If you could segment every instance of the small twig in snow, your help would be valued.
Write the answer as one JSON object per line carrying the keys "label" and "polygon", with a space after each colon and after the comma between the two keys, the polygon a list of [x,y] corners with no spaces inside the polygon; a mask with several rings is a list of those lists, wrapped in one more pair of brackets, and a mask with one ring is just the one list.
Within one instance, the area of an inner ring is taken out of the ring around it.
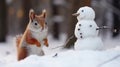
{"label": "small twig in snow", "polygon": [[58,53],[56,53],[53,57],[59,56],[58,55]]}

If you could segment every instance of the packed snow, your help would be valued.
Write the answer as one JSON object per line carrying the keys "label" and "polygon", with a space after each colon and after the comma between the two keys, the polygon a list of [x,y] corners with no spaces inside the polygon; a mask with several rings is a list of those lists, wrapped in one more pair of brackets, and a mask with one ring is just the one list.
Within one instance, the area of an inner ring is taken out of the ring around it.
{"label": "packed snow", "polygon": [[[50,34],[48,37],[50,45],[50,47],[49,48],[45,47],[44,46],[44,50],[46,54],[45,56],[40,57],[36,55],[32,55],[23,60],[18,62],[16,56],[16,48],[14,38],[6,38],[9,40],[5,43],[0,43],[0,67],[69,67],[67,66],[72,67],[120,67],[120,45],[119,38],[117,39],[113,39],[109,38],[104,41],[104,43],[107,49],[102,51],[95,51],[87,50],[81,51],[77,51],[70,49],[63,50],[60,46],[64,44],[66,39],[66,35],[65,34],[61,34],[63,35],[60,35],[60,40],[54,40]],[[110,47],[107,47],[108,46]]]}
{"label": "packed snow", "polygon": [[120,52],[116,51],[92,51],[88,50],[90,51],[84,50],[86,51],[80,51],[70,50],[68,51],[67,51],[60,53],[56,54],[58,55],[54,54],[50,55],[41,57],[40,56],[32,55],[23,60],[19,62],[14,63],[6,65],[6,67],[119,67],[120,65]]}

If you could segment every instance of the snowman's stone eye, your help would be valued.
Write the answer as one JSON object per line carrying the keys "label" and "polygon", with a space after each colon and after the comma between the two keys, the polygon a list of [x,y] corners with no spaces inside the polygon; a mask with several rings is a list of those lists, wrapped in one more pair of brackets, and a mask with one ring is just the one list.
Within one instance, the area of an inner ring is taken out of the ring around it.
{"label": "snowman's stone eye", "polygon": [[92,25],[89,26],[92,27]]}
{"label": "snowman's stone eye", "polygon": [[84,12],[84,10],[81,10],[81,12]]}
{"label": "snowman's stone eye", "polygon": [[82,35],[82,33],[79,34]]}
{"label": "snowman's stone eye", "polygon": [[83,38],[83,36],[80,36],[80,38]]}
{"label": "snowman's stone eye", "polygon": [[81,26],[81,24],[78,25]]}
{"label": "snowman's stone eye", "polygon": [[81,28],[78,28],[78,32],[80,29]]}

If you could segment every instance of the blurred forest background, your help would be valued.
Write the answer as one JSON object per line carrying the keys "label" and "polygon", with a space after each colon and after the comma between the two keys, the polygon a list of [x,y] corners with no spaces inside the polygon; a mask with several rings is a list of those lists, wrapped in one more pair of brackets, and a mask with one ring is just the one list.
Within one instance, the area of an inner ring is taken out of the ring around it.
{"label": "blurred forest background", "polygon": [[42,10],[45,9],[47,10],[47,19],[46,19],[49,29],[49,34],[52,34],[54,38],[59,40],[60,36],[59,35],[63,33],[67,35],[68,38],[75,33],[74,32],[75,25],[77,21],[76,17],[74,17],[73,18],[72,13],[74,13],[81,7],[86,6],[90,6],[94,9],[96,13],[96,17],[95,19],[98,26],[102,26],[105,25],[111,27],[113,29],[117,29],[117,32],[113,32],[109,30],[102,30],[100,33],[101,36],[104,37],[109,33],[111,37],[116,38],[118,35],[119,37],[120,21],[120,0],[0,0],[0,42],[5,42],[7,36],[15,36],[15,35],[23,33],[29,20],[28,14],[30,9],[33,8],[37,14],[41,13]]}

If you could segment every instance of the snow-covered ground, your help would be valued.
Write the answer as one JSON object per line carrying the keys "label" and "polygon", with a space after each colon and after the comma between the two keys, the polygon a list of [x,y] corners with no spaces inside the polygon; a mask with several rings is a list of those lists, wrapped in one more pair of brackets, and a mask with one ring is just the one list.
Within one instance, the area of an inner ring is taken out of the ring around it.
{"label": "snow-covered ground", "polygon": [[[5,66],[10,67],[14,66],[15,67],[28,67],[26,66],[31,67],[40,67],[38,66],[43,67],[120,67],[120,56],[117,55],[120,55],[120,37],[119,37],[115,39],[107,38],[104,42],[106,50],[102,51],[80,51],[68,50],[64,50],[60,48],[62,47],[56,48],[57,47],[63,45],[64,45],[64,44],[66,40],[66,36],[67,35],[63,34],[60,36],[60,40],[54,40],[50,34],[48,37],[50,46],[49,48],[45,47],[44,46],[44,50],[46,55],[47,56],[39,57],[35,55],[33,55],[29,57],[22,61],[18,62],[17,63],[16,56],[16,52],[15,39],[13,37],[9,37],[6,39],[8,39],[6,43],[0,43],[0,67],[4,67]],[[57,56],[54,57],[54,56],[57,52]],[[111,62],[108,62],[109,61]]]}
{"label": "snow-covered ground", "polygon": [[61,53],[58,53],[57,56],[54,56],[54,54],[46,56],[41,57],[34,55],[32,55],[26,58],[26,59],[19,62],[14,63],[6,65],[8,67],[119,67],[120,65],[120,52],[116,51],[89,51],[91,50],[87,51],[88,50],[82,51],[69,50]]}

